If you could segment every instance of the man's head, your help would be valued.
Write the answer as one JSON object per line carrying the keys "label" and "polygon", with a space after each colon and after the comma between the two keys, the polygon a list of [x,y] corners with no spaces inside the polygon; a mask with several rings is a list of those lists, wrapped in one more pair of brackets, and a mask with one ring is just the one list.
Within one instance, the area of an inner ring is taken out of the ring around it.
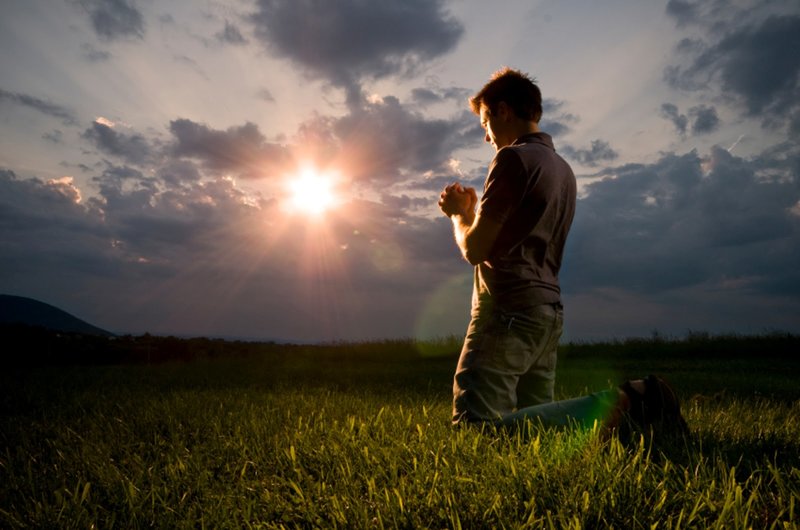
{"label": "man's head", "polygon": [[542,114],[542,96],[539,88],[532,79],[520,71],[506,67],[495,72],[488,83],[476,94],[470,100],[470,107],[475,114],[480,115],[480,109],[482,105],[486,106],[490,112],[495,113],[500,102],[504,102],[513,112],[519,118],[523,120],[538,123]]}
{"label": "man's head", "polygon": [[523,133],[538,131],[538,123],[542,114],[542,102],[541,93],[535,82],[522,72],[508,68],[503,68],[495,73],[487,84],[469,100],[472,111],[480,117],[482,125],[486,131],[486,140],[499,149],[511,143]]}

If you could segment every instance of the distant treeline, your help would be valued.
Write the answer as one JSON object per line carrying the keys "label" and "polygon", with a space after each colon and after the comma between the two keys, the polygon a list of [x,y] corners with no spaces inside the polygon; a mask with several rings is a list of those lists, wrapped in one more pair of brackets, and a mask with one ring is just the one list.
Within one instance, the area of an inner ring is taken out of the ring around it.
{"label": "distant treeline", "polygon": [[[203,338],[184,338],[152,335],[104,337],[93,335],[60,332],[27,325],[0,325],[0,341],[6,365],[53,364],[57,365],[150,364],[231,358],[255,357],[279,359],[289,357],[296,360],[324,358],[329,361],[353,361],[368,362],[399,361],[424,358],[458,357],[463,337],[452,336],[426,341],[410,339],[314,344],[295,344]],[[665,338],[657,335],[647,338],[632,338],[600,342],[562,344],[559,353],[559,358],[604,357],[649,357],[683,359],[695,357],[714,358],[796,358],[800,349],[800,336],[788,333],[774,332],[757,335],[715,335],[694,331],[683,338]]]}
{"label": "distant treeline", "polygon": [[453,337],[424,341],[405,339],[364,342],[339,342],[319,344],[292,344],[269,341],[249,341],[212,338],[183,338],[172,336],[158,336],[147,334],[137,336],[127,335],[108,337],[50,330],[41,327],[16,325],[0,325],[0,340],[6,363],[19,365],[40,364],[67,364],[72,365],[95,364],[153,364],[178,361],[185,362],[223,358],[272,357],[312,358],[322,356],[329,360],[358,360],[363,361],[387,359],[399,360],[423,357],[438,357],[456,355],[460,349],[461,338]]}

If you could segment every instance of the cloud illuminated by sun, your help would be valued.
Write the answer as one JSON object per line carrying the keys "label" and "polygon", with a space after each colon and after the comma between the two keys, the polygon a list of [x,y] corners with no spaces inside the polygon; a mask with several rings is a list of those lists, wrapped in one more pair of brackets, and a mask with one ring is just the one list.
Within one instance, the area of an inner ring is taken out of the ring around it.
{"label": "cloud illuminated by sun", "polygon": [[336,176],[331,173],[319,171],[312,167],[305,167],[296,174],[289,177],[286,185],[288,194],[286,205],[289,211],[311,217],[321,216],[337,205],[338,201],[336,194]]}

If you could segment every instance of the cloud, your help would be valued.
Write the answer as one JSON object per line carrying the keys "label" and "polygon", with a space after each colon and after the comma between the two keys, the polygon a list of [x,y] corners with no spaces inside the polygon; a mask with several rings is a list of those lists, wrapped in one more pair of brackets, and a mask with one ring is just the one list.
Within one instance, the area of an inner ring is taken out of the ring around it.
{"label": "cloud", "polygon": [[[146,176],[134,169],[123,166],[109,166],[96,180],[100,186],[100,194],[92,203],[104,212],[105,224],[117,240],[115,248],[125,251],[121,259],[143,260],[174,272],[188,262],[177,256],[181,253],[196,255],[207,249],[209,233],[219,229],[220,224],[225,224],[225,216],[239,217],[240,209],[250,211],[253,207],[242,191],[235,187],[232,180],[223,178],[199,180],[190,165],[184,163],[160,170],[156,177]],[[166,187],[161,184],[165,178],[182,183],[181,187]]]}
{"label": "cloud", "polygon": [[694,120],[692,124],[692,130],[693,134],[706,134],[714,131],[719,128],[720,122],[714,107],[701,105],[689,108],[689,114]]}
{"label": "cloud", "polygon": [[381,100],[366,104],[361,109],[354,109],[348,114],[339,118],[323,120],[308,128],[327,137],[338,153],[338,157],[348,169],[354,179],[375,182],[397,181],[400,171],[407,171],[417,176],[427,172],[441,170],[447,166],[454,150],[479,143],[483,136],[474,116],[465,110],[448,119],[430,119],[415,110],[413,106],[404,105],[396,97],[388,96]]}
{"label": "cloud", "polygon": [[71,111],[64,107],[29,95],[0,89],[0,103],[7,101],[25,107],[33,109],[45,115],[61,119],[64,125],[73,125],[78,122]]}
{"label": "cloud", "polygon": [[671,65],[665,69],[664,78],[672,87],[688,91],[709,90],[717,92],[738,104],[745,115],[763,117],[765,125],[784,124],[791,111],[797,107],[800,100],[800,56],[794,51],[800,48],[800,17],[795,6],[789,12],[775,13],[777,3],[757,3],[749,9],[743,10],[723,2],[695,3],[671,1],[666,10],[675,18],[679,26],[696,25],[705,29],[708,42],[695,41],[694,49],[682,48],[690,57],[688,63]]}
{"label": "cloud", "polygon": [[80,0],[80,4],[88,13],[95,33],[102,40],[109,41],[132,38],[144,39],[145,30],[143,17],[133,1],[125,0]]}
{"label": "cloud", "polygon": [[74,274],[64,268],[64,263],[70,264],[67,268],[75,271],[83,278],[73,286],[78,289],[102,268],[101,263],[105,260],[103,245],[107,235],[101,223],[101,213],[81,201],[81,193],[69,177],[46,180],[35,178],[23,179],[16,176],[12,171],[0,169],[0,230],[4,234],[0,246],[0,274],[5,292],[19,289],[24,293],[27,286],[32,285],[45,290],[52,284],[49,280],[55,270],[62,276],[61,281],[69,282],[76,279]]}
{"label": "cloud", "polygon": [[543,115],[539,128],[554,137],[565,134],[571,130],[569,124],[575,123],[580,120],[573,114],[562,110],[566,102],[548,98],[543,99]]}
{"label": "cloud", "polygon": [[[459,271],[470,269],[455,252],[450,225],[446,219],[410,218],[403,212],[414,200],[386,198],[387,205],[353,198],[330,216],[324,225],[308,225],[304,219],[287,216],[273,200],[247,194],[228,178],[190,179],[184,175],[194,171],[186,160],[183,166],[161,171],[153,178],[131,167],[109,165],[96,180],[100,193],[83,204],[76,202],[76,190],[70,181],[19,180],[9,171],[0,171],[0,223],[4,236],[0,244],[0,275],[2,287],[57,303],[61,300],[75,301],[74,292],[78,289],[85,304],[74,309],[101,325],[124,332],[145,332],[325,340],[370,337],[412,336],[429,297]],[[163,176],[177,170],[180,187],[163,186]],[[467,319],[468,292],[464,291],[462,309],[448,318]]]}
{"label": "cloud", "polygon": [[771,17],[760,26],[753,29],[748,28],[727,37],[720,42],[717,47],[707,51],[708,59],[700,59],[701,64],[705,60],[716,62],[719,67],[723,91],[743,97],[749,114],[754,114],[762,111],[783,112],[798,101],[798,76],[800,72],[800,55],[793,52],[800,48],[800,17],[794,17]]}
{"label": "cloud", "polygon": [[452,101],[464,106],[466,106],[468,97],[470,93],[467,89],[456,87],[441,88],[419,87],[412,89],[411,96],[413,103],[423,107],[448,101]]}
{"label": "cloud", "polygon": [[422,106],[425,106],[441,102],[443,98],[442,96],[432,89],[424,88],[416,88],[412,90],[412,98],[414,102]]}
{"label": "cloud", "polygon": [[652,165],[633,164],[605,170],[606,178],[588,186],[588,194],[579,204],[565,262],[565,282],[574,293],[606,288],[639,293],[656,299],[676,290],[694,290],[699,297],[704,292],[736,291],[743,302],[749,297],[781,296],[796,297],[800,294],[800,274],[795,266],[800,258],[800,220],[791,211],[800,199],[797,170],[800,157],[796,149],[781,160],[769,155],[748,160],[733,156],[722,148],[714,148],[707,158],[694,152],[683,155],[668,154]]}
{"label": "cloud", "polygon": [[274,96],[271,91],[265,88],[261,88],[263,89],[258,90],[256,94],[256,98],[263,101],[270,103],[274,103],[276,101]]}
{"label": "cloud", "polygon": [[618,153],[606,142],[600,139],[592,140],[590,149],[576,149],[570,145],[566,145],[559,150],[566,157],[586,166],[595,167],[601,163],[613,161],[618,158]]}
{"label": "cloud", "polygon": [[482,133],[474,115],[464,109],[448,118],[432,118],[420,112],[414,103],[404,104],[392,96],[388,96],[336,117],[318,115],[302,124],[286,146],[268,141],[254,122],[219,130],[188,119],[176,119],[169,123],[170,139],[165,142],[159,139],[148,139],[137,133],[128,134],[118,131],[112,122],[99,117],[82,135],[102,152],[133,167],[160,172],[166,185],[173,187],[207,177],[276,178],[309,163],[339,171],[354,185],[367,187],[403,184],[405,190],[417,189],[428,190],[432,174],[452,182],[455,173],[451,166],[454,151],[481,143]]}
{"label": "cloud", "polygon": [[42,138],[46,140],[55,144],[61,143],[63,138],[63,132],[57,128],[53,130],[42,134]]}
{"label": "cloud", "polygon": [[[468,316],[470,267],[458,256],[448,219],[414,214],[436,199],[400,192],[382,192],[380,202],[351,197],[319,225],[288,215],[279,207],[278,198],[245,192],[230,178],[200,169],[214,159],[206,150],[210,141],[233,142],[251,136],[250,153],[262,153],[264,138],[246,126],[220,131],[186,121],[176,128],[189,157],[166,150],[167,160],[149,170],[107,163],[95,180],[99,193],[84,201],[71,179],[21,180],[9,171],[0,171],[0,276],[2,284],[51,301],[72,300],[78,287],[87,301],[79,312],[102,326],[121,331],[325,340],[411,336],[420,329],[461,332]],[[659,327],[666,315],[684,311],[705,327],[697,306],[726,315],[729,307],[784,306],[787,319],[798,312],[800,277],[794,265],[800,258],[800,188],[797,184],[800,155],[795,147],[788,147],[746,161],[716,147],[708,156],[667,154],[653,164],[632,164],[607,168],[579,202],[561,276],[565,295],[573,306],[570,327],[591,330],[603,325],[602,308],[629,309],[630,321],[606,328],[606,333],[641,333],[642,326]],[[448,328],[438,327],[430,315],[437,311],[448,316]],[[730,332],[721,316],[713,322]],[[237,165],[224,157],[217,165]]]}
{"label": "cloud", "polygon": [[[452,151],[481,141],[476,118],[465,109],[448,118],[430,118],[414,105],[390,96],[365,103],[341,116],[319,116],[303,125],[288,146],[273,144],[251,122],[221,130],[187,119],[172,120],[167,140],[132,132],[100,117],[81,136],[107,158],[88,168],[94,190],[83,200],[72,181],[20,181],[9,172],[0,193],[18,209],[5,211],[18,223],[2,225],[6,236],[0,243],[0,287],[51,301],[72,300],[78,286],[87,304],[74,309],[104,327],[121,331],[175,333],[324,340],[412,336],[422,328],[430,336],[444,320],[462,330],[468,316],[469,281],[455,281],[470,270],[454,247],[451,224],[443,218],[428,219],[438,193],[427,194],[432,175],[454,175]],[[340,163],[355,186],[321,228],[288,214],[279,206],[282,198],[275,186],[266,186],[271,196],[243,190],[229,176],[274,178],[307,159]],[[431,306],[430,297],[459,296],[459,312]],[[63,238],[55,245],[49,236],[25,243],[52,222],[60,225],[51,234]],[[59,208],[44,207],[44,200],[58,200]],[[373,199],[360,198],[358,190],[366,190]],[[59,262],[59,276],[50,274]],[[391,297],[392,304],[375,304]],[[450,91],[437,91],[446,100]],[[125,327],[136,321],[138,329]]]}
{"label": "cloud", "polygon": [[246,45],[248,41],[241,32],[238,27],[226,20],[223,29],[215,35],[218,41],[223,43],[237,46]]}
{"label": "cloud", "polygon": [[360,82],[366,78],[378,78],[410,72],[422,64],[453,49],[464,31],[462,25],[445,11],[442,0],[413,0],[405,2],[365,2],[358,0],[339,0],[327,2],[313,2],[309,0],[258,0],[256,12],[249,17],[255,27],[255,37],[272,52],[295,62],[313,76],[322,78],[336,86],[347,88],[350,102],[359,101]]}
{"label": "cloud", "polygon": [[173,56],[173,60],[178,63],[187,66],[188,68],[207,81],[211,79],[210,78],[199,64],[195,60],[188,56],[181,54],[177,54]]}
{"label": "cloud", "polygon": [[157,177],[168,187],[179,187],[188,182],[192,183],[199,182],[202,178],[201,172],[193,162],[186,160],[173,160],[167,161],[157,169]]}
{"label": "cloud", "polygon": [[81,136],[90,141],[103,152],[135,165],[142,165],[148,162],[152,153],[151,148],[146,139],[140,134],[127,135],[116,131],[105,119],[99,117]]}
{"label": "cloud", "polygon": [[103,62],[109,60],[112,56],[110,52],[104,50],[100,50],[96,49],[93,45],[86,43],[81,45],[82,54],[85,59],[90,62],[96,63]]}
{"label": "cloud", "polygon": [[672,121],[681,138],[685,136],[687,131],[688,119],[686,115],[680,113],[677,106],[671,103],[663,103],[661,107],[661,116]]}
{"label": "cloud", "polygon": [[679,28],[690,24],[697,19],[697,6],[688,1],[678,0],[670,0],[667,4],[666,10],[667,14],[675,18]]}
{"label": "cloud", "polygon": [[800,140],[800,111],[797,111],[792,115],[789,127],[789,131],[790,139],[794,141]]}
{"label": "cloud", "polygon": [[265,177],[270,169],[285,163],[288,155],[286,149],[276,144],[269,143],[256,125],[249,122],[240,126],[231,127],[226,130],[217,130],[188,119],[178,119],[170,122],[169,127],[174,139],[169,149],[172,156],[198,159],[209,169],[222,172],[231,171],[243,177]]}
{"label": "cloud", "polygon": [[691,130],[694,135],[698,135],[707,134],[716,131],[720,125],[720,121],[715,107],[704,105],[692,106],[688,111],[688,115],[680,113],[678,107],[671,103],[664,103],[661,107],[660,112],[662,117],[671,121],[682,138],[686,137],[688,127],[690,118],[692,119]]}

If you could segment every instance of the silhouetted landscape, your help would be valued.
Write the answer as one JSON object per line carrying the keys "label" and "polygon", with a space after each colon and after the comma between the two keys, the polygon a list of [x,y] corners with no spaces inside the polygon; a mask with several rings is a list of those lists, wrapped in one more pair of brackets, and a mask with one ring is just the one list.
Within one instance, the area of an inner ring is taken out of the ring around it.
{"label": "silhouetted landscape", "polygon": [[91,324],[74,316],[63,310],[49,304],[30,298],[2,294],[0,298],[0,325],[7,326],[29,326],[42,328],[48,330],[94,336],[109,337],[114,334]]}
{"label": "silhouetted landscape", "polygon": [[[440,382],[443,394],[447,393],[463,337],[451,336],[432,340],[392,339],[376,341],[299,344],[200,337],[191,338],[151,335],[113,335],[47,304],[23,298],[5,303],[5,308],[25,307],[24,318],[5,315],[0,330],[6,366],[31,367],[41,366],[148,365],[236,360],[270,366],[260,377],[265,381],[278,381],[299,375],[309,380],[346,382],[350,384],[387,384],[398,387],[418,385],[421,379],[430,378]],[[559,374],[577,370],[584,373],[575,379],[602,385],[610,379],[641,375],[643,370],[659,373],[678,372],[688,392],[702,393],[712,386],[719,389],[729,386],[747,395],[767,395],[792,400],[796,395],[796,380],[786,374],[797,373],[800,360],[800,337],[792,334],[773,332],[756,335],[714,335],[694,331],[683,338],[668,338],[656,334],[643,338],[634,337],[602,342],[579,342],[562,344],[559,348]]]}

